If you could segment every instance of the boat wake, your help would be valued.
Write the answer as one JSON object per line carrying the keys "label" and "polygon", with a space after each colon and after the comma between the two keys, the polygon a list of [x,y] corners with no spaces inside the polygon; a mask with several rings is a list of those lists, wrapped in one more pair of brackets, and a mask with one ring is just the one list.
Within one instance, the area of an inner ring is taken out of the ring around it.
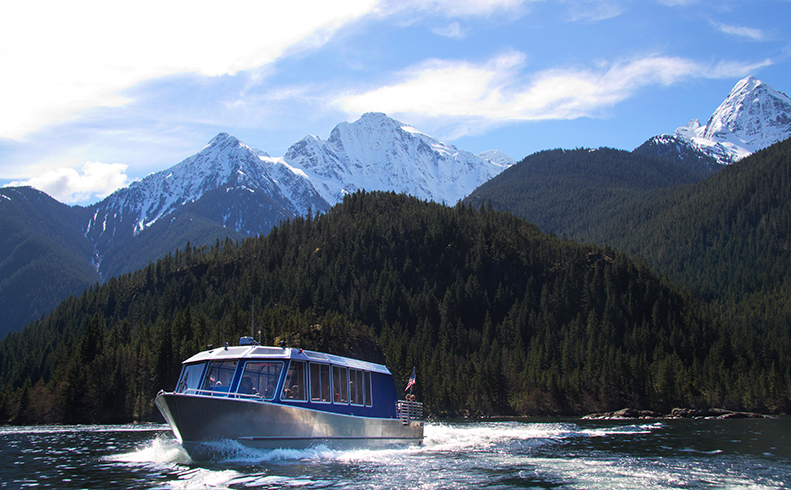
{"label": "boat wake", "polygon": [[668,444],[668,426],[661,422],[629,424],[580,424],[572,422],[470,421],[443,423],[426,423],[424,445],[382,449],[338,450],[319,445],[308,449],[253,449],[230,440],[212,442],[211,452],[217,456],[209,461],[193,462],[170,434],[158,434],[131,452],[108,457],[103,460],[162,475],[159,488],[274,488],[291,487],[324,488],[338,486],[388,489],[401,488],[465,488],[490,485],[497,488],[552,487],[577,488],[697,488],[702,487],[771,488],[780,482],[771,470],[758,466],[748,474],[733,473],[734,460],[717,451],[699,454],[690,459],[684,445]]}
{"label": "boat wake", "polygon": [[183,448],[172,436],[165,434],[158,434],[155,438],[141,445],[135,451],[107,456],[102,459],[109,462],[147,464],[152,463],[156,465],[181,464],[187,464],[191,462],[191,459]]}
{"label": "boat wake", "polygon": [[[641,434],[648,434],[661,427],[661,423],[644,424],[588,429],[582,429],[572,423],[474,422],[469,424],[449,423],[426,423],[423,446],[407,446],[382,449],[362,449],[340,450],[320,445],[305,449],[261,449],[251,448],[232,440],[205,442],[206,449],[213,455],[212,462],[251,465],[284,462],[304,462],[333,460],[342,461],[370,461],[426,453],[489,449],[493,446],[526,445],[538,446],[569,439]],[[161,434],[133,452],[107,457],[111,461],[164,464],[187,464],[192,462],[184,449],[169,435]]]}

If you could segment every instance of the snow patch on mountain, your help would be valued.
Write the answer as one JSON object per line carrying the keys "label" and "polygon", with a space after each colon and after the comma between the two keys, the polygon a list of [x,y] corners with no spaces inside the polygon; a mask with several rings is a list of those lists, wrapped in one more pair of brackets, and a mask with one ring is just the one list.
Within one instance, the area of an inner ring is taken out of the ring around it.
{"label": "snow patch on mountain", "polygon": [[499,150],[488,150],[477,154],[482,158],[486,159],[498,164],[508,167],[513,165],[517,163],[513,158],[503,152]]}
{"label": "snow patch on mountain", "polygon": [[499,152],[498,159],[493,159],[473,154],[442,142],[412,127],[380,113],[367,113],[354,123],[340,123],[332,130],[327,141],[311,135],[292,146],[282,159],[296,168],[302,169],[322,197],[331,204],[339,203],[346,194],[362,189],[402,192],[426,200],[448,203],[454,203],[470,194],[475,188],[498,174],[514,163],[513,159]]}
{"label": "snow patch on mountain", "polygon": [[707,155],[714,157],[722,164],[728,164],[741,159],[767,146],[791,137],[791,99],[784,93],[776,90],[754,77],[748,76],[737,83],[723,102],[714,112],[705,125],[701,125],[698,119],[693,119],[685,126],[678,128],[675,132],[675,136]]}

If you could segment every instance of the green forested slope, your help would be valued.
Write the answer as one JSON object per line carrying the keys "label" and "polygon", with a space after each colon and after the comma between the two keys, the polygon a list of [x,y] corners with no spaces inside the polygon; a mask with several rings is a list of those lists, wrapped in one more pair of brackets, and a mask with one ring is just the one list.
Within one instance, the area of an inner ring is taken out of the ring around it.
{"label": "green forested slope", "polygon": [[597,242],[606,242],[630,255],[643,257],[652,267],[716,305],[732,329],[752,332],[738,337],[761,336],[768,342],[786,343],[791,331],[791,140],[786,140],[731,165],[697,185],[656,194],[609,226],[589,235],[587,239]]}
{"label": "green forested slope", "polygon": [[620,150],[599,147],[599,149],[549,150],[533,154],[476,189],[465,201],[476,207],[490,201],[494,209],[510,212],[537,225],[546,233],[565,234],[574,239],[592,233],[624,213],[630,212],[649,190],[699,182],[702,176],[664,159],[640,155]]}
{"label": "green forested slope", "polygon": [[0,400],[0,416],[13,422],[99,422],[151,418],[153,397],[160,388],[172,389],[181,361],[208,343],[232,342],[250,331],[250,312],[253,302],[265,344],[284,338],[291,344],[384,361],[402,381],[415,365],[418,373],[417,393],[431,413],[522,414],[580,413],[632,406],[642,408],[713,405],[756,410],[788,410],[791,375],[787,335],[781,342],[724,327],[712,311],[619,253],[548,236],[513,215],[461,205],[451,208],[399,195],[356,193],[322,216],[301,218],[274,229],[267,237],[220,244],[203,251],[188,249],[64,302],[53,314],[0,342],[0,374],[7,383]]}
{"label": "green forested slope", "polygon": [[51,311],[64,298],[74,294],[79,294],[100,278],[92,264],[93,250],[91,244],[82,234],[80,226],[71,208],[53,199],[44,193],[29,187],[17,187],[0,189],[0,295],[0,338]]}
{"label": "green forested slope", "polygon": [[791,231],[791,140],[786,140],[731,165],[697,185],[654,194],[607,226],[588,234],[586,238],[599,242],[606,241],[617,248],[643,257],[651,264],[675,280],[691,287],[708,299],[725,298],[733,299],[746,294],[772,291],[786,282],[791,272],[791,248],[789,242]]}

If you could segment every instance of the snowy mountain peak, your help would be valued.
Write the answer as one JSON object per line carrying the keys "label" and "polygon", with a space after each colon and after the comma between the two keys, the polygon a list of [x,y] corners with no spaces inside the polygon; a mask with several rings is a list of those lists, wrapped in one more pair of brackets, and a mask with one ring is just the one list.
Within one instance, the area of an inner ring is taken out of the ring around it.
{"label": "snowy mountain peak", "polygon": [[154,173],[120,190],[93,206],[84,233],[95,244],[97,265],[116,242],[128,240],[152,227],[161,230],[186,208],[217,224],[250,235],[266,233],[280,221],[313,212],[322,212],[343,199],[345,195],[360,189],[396,191],[439,202],[456,203],[480,185],[513,164],[513,160],[501,153],[487,158],[457,149],[381,113],[367,113],[353,123],[342,122],[333,129],[327,142],[315,136],[307,136],[290,147],[284,157],[274,158],[245,144],[228,133],[219,133],[197,153],[168,169]]}
{"label": "snowy mountain peak", "polygon": [[791,136],[791,99],[784,93],[776,90],[753,76],[748,76],[737,83],[723,102],[714,112],[708,120],[705,126],[701,126],[698,120],[694,119],[685,126],[676,129],[675,136],[691,145],[695,149],[715,158],[722,164],[727,164],[745,157],[752,153]]}
{"label": "snowy mountain peak", "polygon": [[775,142],[778,136],[791,135],[791,99],[785,94],[776,90],[754,77],[747,77],[736,84],[726,99],[718,108],[707,122],[703,137],[708,139],[734,142],[753,152]]}
{"label": "snowy mountain peak", "polygon": [[283,159],[290,165],[303,170],[325,200],[331,204],[340,202],[345,195],[360,189],[403,192],[423,199],[439,202],[454,203],[471,193],[476,187],[514,163],[510,157],[494,161],[448,145],[412,127],[380,113],[371,112],[362,115],[357,121],[339,123],[331,132],[328,140],[323,141],[314,136],[304,138],[289,149]]}

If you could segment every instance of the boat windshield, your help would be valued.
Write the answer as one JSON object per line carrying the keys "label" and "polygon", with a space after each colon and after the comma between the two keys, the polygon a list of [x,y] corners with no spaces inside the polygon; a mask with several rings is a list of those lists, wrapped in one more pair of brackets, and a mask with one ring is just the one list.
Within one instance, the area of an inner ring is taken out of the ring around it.
{"label": "boat windshield", "polygon": [[208,391],[228,392],[231,384],[236,367],[237,361],[218,361],[210,362],[207,370],[201,390]]}
{"label": "boat windshield", "polygon": [[262,398],[266,400],[271,400],[274,398],[284,362],[280,361],[257,361],[255,362],[246,362],[244,368],[242,376],[237,392],[242,395],[249,395]]}
{"label": "boat windshield", "polygon": [[205,367],[206,362],[199,362],[201,363],[188,364],[183,367],[175,392],[179,393],[196,392],[200,387],[202,378],[202,374]]}

